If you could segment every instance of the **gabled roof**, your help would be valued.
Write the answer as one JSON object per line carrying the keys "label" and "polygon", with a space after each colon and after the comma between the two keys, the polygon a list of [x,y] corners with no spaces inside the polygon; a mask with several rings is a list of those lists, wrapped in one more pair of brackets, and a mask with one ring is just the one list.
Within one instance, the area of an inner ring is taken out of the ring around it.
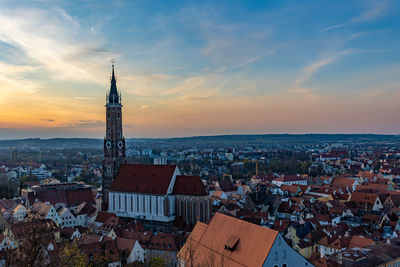
{"label": "gabled roof", "polygon": [[352,236],[349,246],[349,248],[355,248],[353,247],[360,248],[361,248],[373,245],[374,243],[374,241],[372,239],[366,238],[362,236],[358,236],[354,235],[355,236]]}
{"label": "gabled roof", "polygon": [[208,195],[205,187],[204,184],[198,176],[184,176],[180,175],[176,177],[176,180],[174,185],[173,194],[176,195],[183,195],[200,196],[204,196]]}
{"label": "gabled roof", "polygon": [[197,223],[193,231],[188,240],[178,254],[178,258],[187,261],[191,245],[194,250],[194,254],[195,264],[206,264],[211,254],[215,254],[215,266],[219,266],[222,260],[220,255],[223,255],[224,266],[262,266],[266,259],[279,232],[218,213],[216,213],[208,226],[202,223]]}
{"label": "gabled roof", "polygon": [[7,199],[0,199],[0,211],[2,212],[11,210],[18,204],[13,201],[14,200]]}
{"label": "gabled roof", "polygon": [[101,223],[105,223],[108,219],[112,218],[117,217],[115,213],[107,212],[103,211],[99,211],[95,220],[95,222]]}
{"label": "gabled roof", "polygon": [[229,180],[220,180],[219,179],[218,184],[221,190],[225,192],[236,191],[237,189],[233,183]]}
{"label": "gabled roof", "polygon": [[52,205],[51,204],[47,204],[42,202],[37,202],[32,206],[31,211],[34,215],[35,214],[39,215],[45,218],[50,211],[52,207]]}
{"label": "gabled roof", "polygon": [[119,251],[127,251],[129,253],[131,252],[134,246],[135,242],[135,240],[120,237],[116,237],[115,242],[116,240],[116,245]]}
{"label": "gabled roof", "polygon": [[112,183],[110,187],[110,191],[151,194],[165,195],[167,192],[175,171],[176,169],[176,165],[155,165],[133,164],[123,164],[120,168],[117,176]]}
{"label": "gabled roof", "polygon": [[82,202],[77,208],[75,212],[76,215],[88,214],[92,214],[92,213],[96,212],[96,207],[95,209],[92,205],[88,204],[90,203]]}
{"label": "gabled roof", "polygon": [[358,203],[368,203],[372,205],[374,204],[378,196],[375,194],[360,192],[357,191],[352,194],[351,199],[350,201]]}
{"label": "gabled roof", "polygon": [[177,245],[175,241],[174,235],[168,233],[164,233],[158,232],[160,233],[155,233],[153,234],[147,247],[147,249],[151,249],[169,251],[178,251],[178,249]]}
{"label": "gabled roof", "polygon": [[81,204],[82,202],[86,202],[90,204],[95,204],[95,200],[92,193],[91,189],[89,188],[51,188],[47,189],[38,191],[34,197],[43,202],[48,202],[54,205],[58,203],[64,203],[68,207],[75,206]]}

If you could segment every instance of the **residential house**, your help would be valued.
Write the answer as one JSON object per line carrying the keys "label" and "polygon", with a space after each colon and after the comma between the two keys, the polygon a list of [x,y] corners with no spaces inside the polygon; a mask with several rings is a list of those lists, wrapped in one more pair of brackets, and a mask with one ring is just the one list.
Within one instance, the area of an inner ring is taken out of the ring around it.
{"label": "residential house", "polygon": [[220,266],[272,266],[276,267],[281,266],[313,266],[309,262],[300,255],[287,244],[282,236],[276,231],[231,217],[216,213],[208,225],[200,222],[197,223],[194,229],[178,254],[179,266],[207,265]]}

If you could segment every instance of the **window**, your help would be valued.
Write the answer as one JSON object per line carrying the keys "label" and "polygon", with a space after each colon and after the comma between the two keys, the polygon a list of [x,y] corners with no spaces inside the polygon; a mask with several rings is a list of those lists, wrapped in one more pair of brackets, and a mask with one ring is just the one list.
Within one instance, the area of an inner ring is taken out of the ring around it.
{"label": "window", "polygon": [[205,221],[204,216],[204,205],[202,201],[200,204],[200,221],[204,222]]}
{"label": "window", "polygon": [[282,267],[287,267],[287,264],[282,264]]}
{"label": "window", "polygon": [[138,214],[139,212],[139,197],[137,194],[136,199],[136,210]]}
{"label": "window", "polygon": [[152,196],[149,196],[149,209],[151,215],[152,213]]}
{"label": "window", "polygon": [[145,199],[146,201],[145,196],[142,197],[143,207],[142,206],[143,210],[143,213],[145,213]]}
{"label": "window", "polygon": [[156,203],[155,207],[156,211],[156,214],[157,216],[159,211],[158,210],[158,203],[159,205],[158,197],[156,197]]}

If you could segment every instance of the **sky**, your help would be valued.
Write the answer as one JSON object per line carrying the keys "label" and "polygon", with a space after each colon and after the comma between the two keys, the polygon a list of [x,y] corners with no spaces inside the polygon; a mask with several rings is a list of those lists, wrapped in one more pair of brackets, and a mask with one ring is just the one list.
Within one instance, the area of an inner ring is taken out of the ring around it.
{"label": "sky", "polygon": [[87,1],[58,0],[25,1],[1,0],[0,5],[0,139],[39,137],[105,137],[105,95],[110,86],[111,59],[115,59],[117,86],[122,95],[124,133],[125,137],[165,137],[234,134],[286,133],[369,133],[400,134],[400,2],[380,0],[340,1],[160,1],[142,0]]}

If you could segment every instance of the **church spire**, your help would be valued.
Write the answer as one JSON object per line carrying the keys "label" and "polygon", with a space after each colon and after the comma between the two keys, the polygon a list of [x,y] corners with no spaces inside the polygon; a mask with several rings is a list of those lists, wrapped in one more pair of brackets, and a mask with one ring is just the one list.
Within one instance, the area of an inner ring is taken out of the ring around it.
{"label": "church spire", "polygon": [[112,72],[111,83],[110,92],[108,98],[108,103],[113,104],[120,104],[120,101],[116,84],[116,80],[114,72],[114,65],[115,61],[113,59],[112,62]]}

